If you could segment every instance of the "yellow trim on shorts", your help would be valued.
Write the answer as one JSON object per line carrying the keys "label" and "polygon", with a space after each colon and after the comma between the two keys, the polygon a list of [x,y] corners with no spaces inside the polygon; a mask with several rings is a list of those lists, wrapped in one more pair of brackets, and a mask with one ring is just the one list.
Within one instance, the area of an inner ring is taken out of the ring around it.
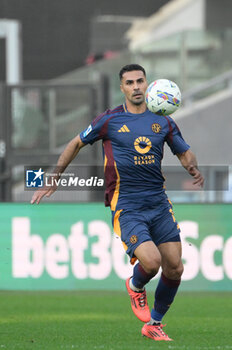
{"label": "yellow trim on shorts", "polygon": [[[121,239],[121,231],[119,219],[120,215],[122,211],[122,209],[117,211],[116,212],[114,218],[114,224],[113,222],[114,231]],[[130,260],[130,262],[133,266],[137,259],[136,257],[132,257]],[[121,240],[122,243],[125,251],[127,251],[128,247],[125,243]]]}
{"label": "yellow trim on shorts", "polygon": [[[122,208],[121,210],[117,210],[114,217],[114,224],[113,222],[114,231],[121,239],[121,229],[119,219],[120,215],[122,211]],[[125,250],[125,252],[128,248],[128,246],[122,241],[123,246]]]}
{"label": "yellow trim on shorts", "polygon": [[112,211],[115,211],[118,200],[119,195],[120,181],[120,176],[118,172],[117,166],[115,160],[114,163],[115,170],[117,177],[116,184],[113,197],[112,198],[110,205]]}

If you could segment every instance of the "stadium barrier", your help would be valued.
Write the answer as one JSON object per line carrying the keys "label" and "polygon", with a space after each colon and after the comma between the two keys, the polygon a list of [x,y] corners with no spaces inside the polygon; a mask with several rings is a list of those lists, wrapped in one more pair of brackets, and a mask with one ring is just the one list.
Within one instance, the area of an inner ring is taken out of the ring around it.
{"label": "stadium barrier", "polygon": [[[124,290],[124,280],[130,275],[132,268],[124,251],[120,240],[112,231],[110,210],[99,203],[77,204],[49,204],[43,203],[38,206],[26,204],[0,203],[1,224],[0,233],[0,247],[1,251],[0,268],[0,289],[9,290]],[[174,209],[176,218],[180,224],[183,247],[183,260],[185,268],[181,287],[183,291],[232,291],[232,223],[231,218],[232,204],[175,204]],[[156,281],[152,281],[147,289],[154,289]]]}

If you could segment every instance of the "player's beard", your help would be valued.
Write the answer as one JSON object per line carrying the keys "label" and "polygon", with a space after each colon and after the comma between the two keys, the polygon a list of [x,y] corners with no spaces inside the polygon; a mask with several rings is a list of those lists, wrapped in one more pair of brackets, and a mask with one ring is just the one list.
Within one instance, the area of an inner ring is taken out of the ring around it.
{"label": "player's beard", "polygon": [[133,101],[133,104],[137,106],[141,105],[144,101]]}
{"label": "player's beard", "polygon": [[131,103],[137,106],[138,106],[144,103],[145,99],[143,95],[142,95],[140,99],[137,100],[132,97],[130,101],[131,101]]}

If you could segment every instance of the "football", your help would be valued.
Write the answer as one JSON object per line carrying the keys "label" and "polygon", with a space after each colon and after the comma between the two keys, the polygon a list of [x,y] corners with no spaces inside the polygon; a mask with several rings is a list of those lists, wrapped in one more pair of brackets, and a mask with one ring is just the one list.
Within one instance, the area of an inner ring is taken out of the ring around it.
{"label": "football", "polygon": [[181,93],[179,88],[176,83],[170,80],[166,79],[158,79],[149,85],[145,94],[145,99],[148,109],[152,112],[156,114],[163,115],[169,115],[175,112],[179,107],[181,103]]}

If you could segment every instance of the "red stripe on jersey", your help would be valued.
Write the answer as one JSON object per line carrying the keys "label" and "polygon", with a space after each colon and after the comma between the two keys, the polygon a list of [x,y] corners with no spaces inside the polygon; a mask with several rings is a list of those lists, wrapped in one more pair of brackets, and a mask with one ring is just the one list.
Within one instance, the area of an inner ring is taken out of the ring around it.
{"label": "red stripe on jersey", "polygon": [[101,138],[104,139],[104,136],[107,135],[107,131],[109,122],[114,116],[111,116],[110,118],[105,121],[107,122],[105,122],[100,130],[98,138],[101,139]]}
{"label": "red stripe on jersey", "polygon": [[168,136],[170,140],[171,144],[173,141],[173,130],[170,120],[165,116],[164,116],[168,123],[169,128],[169,132]]}
{"label": "red stripe on jersey", "polygon": [[94,127],[101,118],[102,120],[102,116],[103,118],[107,113],[108,115],[108,110],[103,113],[99,115],[94,119],[93,119],[92,124]]}

